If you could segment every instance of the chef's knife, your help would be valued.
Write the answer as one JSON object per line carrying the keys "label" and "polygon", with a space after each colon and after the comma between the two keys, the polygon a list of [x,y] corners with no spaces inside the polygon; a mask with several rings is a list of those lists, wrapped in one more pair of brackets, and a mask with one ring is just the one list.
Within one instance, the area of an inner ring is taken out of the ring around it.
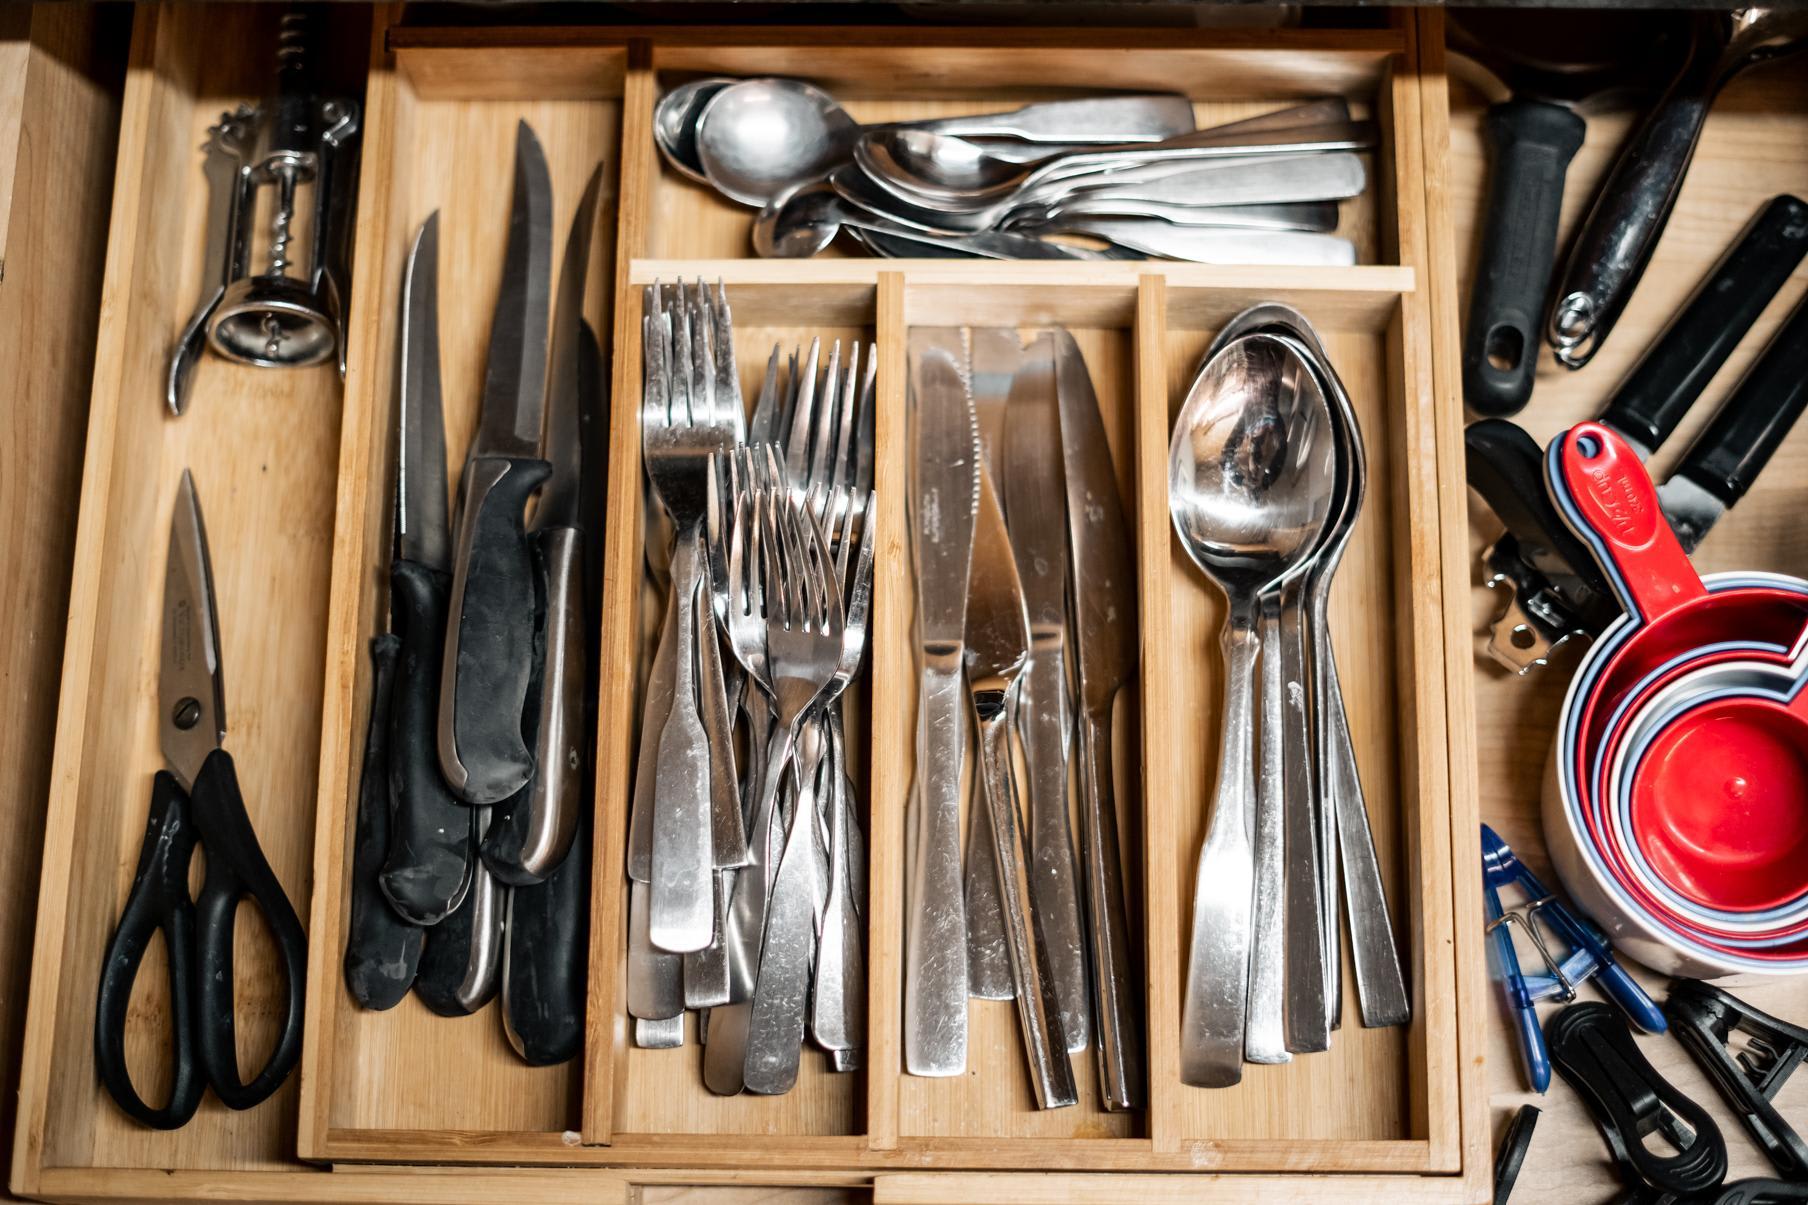
{"label": "chef's knife", "polygon": [[474,857],[474,815],[450,790],[440,771],[436,748],[440,653],[444,644],[450,562],[447,469],[442,409],[438,333],[438,213],[422,225],[408,258],[403,285],[393,550],[390,574],[390,624],[400,643],[389,730],[390,837],[379,883],[396,912],[416,925],[434,925],[458,906],[468,889]]}
{"label": "chef's knife", "polygon": [[1060,996],[1062,1029],[1070,1053],[1084,1050],[1090,1043],[1090,1012],[1085,945],[1080,918],[1080,887],[1068,805],[1067,772],[1071,720],[1064,652],[1068,556],[1058,403],[1055,388],[1053,339],[1045,331],[1022,351],[1010,394],[1001,457],[1010,538],[1023,591],[1031,636],[1031,659],[1020,680],[1017,721],[1027,767],[1033,898],[1048,945],[1048,968]]}
{"label": "chef's knife", "polygon": [[1040,1108],[1063,1107],[1077,1102],[1073,1070],[1061,1024],[1061,1002],[1049,969],[1047,941],[1031,900],[1032,868],[1013,775],[1008,705],[1030,652],[1030,632],[1015,560],[990,472],[982,468],[965,619],[964,665],[978,733],[981,769],[975,803],[984,807],[983,817],[976,810],[969,823],[987,825],[991,833],[990,853],[1020,1027],[1036,1101]]}
{"label": "chef's knife", "polygon": [[523,516],[528,499],[548,478],[552,467],[539,456],[546,377],[547,314],[550,295],[552,195],[546,158],[530,126],[518,125],[514,192],[502,280],[493,318],[478,429],[463,471],[441,688],[438,740],[442,771],[456,793],[470,804],[486,805],[503,801],[527,783],[535,763],[520,730],[534,656],[535,572]]}
{"label": "chef's knife", "polygon": [[602,172],[600,163],[592,174],[575,215],[564,255],[550,343],[543,453],[552,470],[535,510],[532,533],[541,580],[542,621],[539,671],[533,675],[539,698],[528,702],[534,738],[532,779],[506,807],[500,807],[481,852],[492,873],[507,885],[519,886],[542,881],[561,862],[572,843],[585,767],[582,717],[584,668],[587,657],[583,555],[587,537],[580,496],[585,469],[581,432],[580,361],[583,353],[581,327],[591,239]]}
{"label": "chef's knife", "polygon": [[916,778],[914,857],[909,881],[904,978],[904,1049],[906,1069],[914,1075],[951,1076],[965,1072],[967,1045],[967,925],[962,893],[960,826],[963,691],[961,665],[980,466],[975,410],[967,376],[967,346],[960,329],[917,328],[909,336],[909,393],[912,412],[913,476],[911,498],[912,549],[916,567],[917,622],[922,660],[919,677]]}
{"label": "chef's knife", "polygon": [[1122,510],[1115,469],[1093,385],[1082,354],[1068,331],[1055,331],[1056,377],[1071,552],[1069,598],[1077,651],[1080,712],[1079,757],[1083,869],[1093,975],[1095,1036],[1102,1103],[1107,1110],[1136,1109],[1144,1100],[1145,1080],[1141,1027],[1142,1008],[1133,941],[1128,928],[1111,759],[1113,710],[1118,693],[1135,675],[1139,648],[1132,536]]}
{"label": "chef's knife", "polygon": [[[1492,628],[1489,652],[1503,665],[1520,674],[1543,662],[1572,634],[1599,631],[1618,611],[1617,603],[1602,584],[1592,557],[1583,553],[1544,497],[1542,455],[1522,432],[1516,435],[1480,422],[1468,431],[1470,480],[1507,526],[1508,533],[1483,553],[1488,584],[1507,590],[1507,599]],[[1647,456],[1665,441],[1808,251],[1808,204],[1783,194],[1762,207],[1684,307],[1624,380],[1601,419]],[[1728,438],[1745,439],[1745,432],[1732,431]]]}

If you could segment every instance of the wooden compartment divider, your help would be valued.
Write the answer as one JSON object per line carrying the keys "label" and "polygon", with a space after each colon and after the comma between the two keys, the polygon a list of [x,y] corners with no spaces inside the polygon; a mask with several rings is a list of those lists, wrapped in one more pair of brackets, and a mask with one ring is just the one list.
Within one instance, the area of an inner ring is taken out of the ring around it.
{"label": "wooden compartment divider", "polygon": [[[877,1200],[1055,1199],[1064,1193],[1273,1201],[1310,1175],[1321,1199],[1465,1200],[1475,1187],[1461,1058],[1452,936],[1452,767],[1471,759],[1470,734],[1446,720],[1445,690],[1462,671],[1444,618],[1450,441],[1434,424],[1418,37],[1413,18],[1365,30],[1137,31],[430,27],[406,24],[399,7],[378,9],[371,29],[348,379],[341,399],[328,374],[234,374],[215,361],[193,417],[166,424],[146,393],[199,267],[197,130],[256,77],[208,53],[222,11],[248,34],[258,9],[145,8],[139,17],[106,292],[113,313],[97,375],[21,1114],[23,1189],[71,1198],[157,1195],[141,1168],[175,1169],[172,1191],[333,1200],[394,1191],[403,1173],[353,1165],[461,1165],[418,1175],[416,1199],[560,1199],[574,1183],[624,1191],[628,1182],[874,1183]],[[386,1014],[356,1009],[340,984],[350,838],[369,688],[366,643],[385,616],[400,270],[416,226],[441,209],[441,333],[449,455],[455,474],[470,434],[500,261],[514,120],[525,117],[542,137],[552,169],[559,245],[590,165],[607,164],[586,315],[613,349],[608,514],[593,517],[605,557],[587,1036],[581,1058],[561,1068],[527,1069],[507,1048],[495,1010],[447,1021],[409,1000]],[[878,550],[867,684],[849,722],[869,818],[868,1048],[864,1071],[837,1076],[813,1053],[789,1096],[713,1098],[702,1085],[695,1042],[676,1052],[634,1049],[624,1011],[625,832],[645,668],[659,601],[643,580],[639,402],[642,287],[681,280],[723,281],[736,319],[738,363],[750,402],[773,340],[876,340]],[[914,326],[1070,326],[1090,363],[1139,559],[1142,671],[1119,705],[1119,805],[1132,814],[1127,882],[1145,919],[1150,1107],[1114,1116],[1091,1100],[1089,1054],[1076,1109],[1033,1110],[1010,1006],[975,1002],[969,1075],[942,1081],[904,1076],[900,1056],[904,807],[914,767],[913,590],[906,518],[906,338]],[[1216,762],[1216,599],[1168,534],[1165,464],[1169,426],[1202,350],[1227,319],[1258,300],[1294,304],[1321,330],[1369,434],[1371,495],[1332,609],[1353,727],[1416,1010],[1406,1030],[1362,1030],[1351,986],[1335,1047],[1211,1094],[1178,1083],[1178,1026],[1193,869]],[[870,120],[936,115],[1085,88],[1172,86],[1192,94],[1204,123],[1335,92],[1381,126],[1368,192],[1343,215],[1361,262],[1349,269],[749,258],[748,215],[664,170],[650,140],[658,92],[686,75],[809,75]],[[161,570],[162,470],[181,453],[221,465],[200,478],[219,561],[234,715],[281,703],[227,738],[243,765],[282,778],[247,783],[261,837],[311,922],[307,1041],[298,1086],[240,1118],[213,1107],[174,1137],[140,1133],[106,1103],[89,1066],[92,980],[134,850],[154,740],[143,703],[156,645],[140,596]],[[289,540],[255,542],[256,523],[301,524]]]}

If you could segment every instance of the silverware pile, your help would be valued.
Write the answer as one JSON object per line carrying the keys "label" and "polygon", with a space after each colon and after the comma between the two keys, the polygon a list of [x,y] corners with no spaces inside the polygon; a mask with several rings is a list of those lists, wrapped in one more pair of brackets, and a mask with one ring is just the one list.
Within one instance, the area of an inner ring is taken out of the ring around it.
{"label": "silverware pile", "polygon": [[863,663],[871,599],[875,354],[835,344],[819,377],[820,344],[782,366],[775,346],[751,421],[745,417],[725,292],[698,285],[646,290],[641,434],[648,478],[671,526],[669,542],[649,523],[649,561],[669,584],[669,603],[648,686],[629,833],[630,918],[629,1009],[638,1046],[681,1046],[686,1009],[703,1009],[704,1081],[716,1093],[784,1093],[796,1083],[805,1030],[838,1071],[858,1069],[864,1045],[864,847],[846,755],[841,699]]}
{"label": "silverware pile", "polygon": [[[911,333],[909,382],[914,473],[910,501],[921,653],[917,761],[909,834],[904,1023],[905,1068],[915,1075],[950,1076],[966,1072],[968,998],[1015,999],[1036,1101],[1044,1109],[1077,1103],[1071,1054],[1096,1046],[1102,1105],[1109,1110],[1139,1107],[1145,1095],[1139,993],[1126,914],[1111,760],[1112,711],[1116,697],[1135,672],[1137,645],[1130,539],[1096,396],[1083,358],[1067,331],[1044,332],[1025,347],[1014,330],[917,329]],[[968,707],[978,734],[980,760],[961,861],[961,787]],[[1078,719],[1076,795],[1083,839],[1076,859],[1069,813],[1068,744]],[[1021,805],[1013,749],[1019,742],[1027,774],[1028,810]],[[1075,650],[1077,697],[1069,697],[1065,649]]]}
{"label": "silverware pile", "polygon": [[1243,1061],[1280,1064],[1296,1053],[1327,1050],[1341,1006],[1340,868],[1363,1025],[1404,1024],[1410,1012],[1347,724],[1328,628],[1331,581],[1363,502],[1366,463],[1353,407],[1314,330],[1296,310],[1269,303],[1239,314],[1211,346],[1176,421],[1169,459],[1169,509],[1182,546],[1229,603],[1222,638],[1225,678],[1221,755],[1209,832],[1198,860],[1181,1042],[1182,1080],[1189,1085],[1220,1088],[1240,1081]]}
{"label": "silverware pile", "polygon": [[[1336,236],[1340,201],[1363,191],[1366,171],[1356,152],[1376,145],[1373,123],[1353,120],[1342,98],[1323,99],[1201,131],[1188,98],[1166,93],[1111,95],[1030,105],[1008,112],[861,127],[822,89],[794,79],[710,77],[668,91],[655,110],[655,137],[665,160],[680,173],[761,211],[752,230],[755,251],[766,257],[808,257],[825,249],[841,230],[876,256],[1016,259],[1165,258],[1215,263],[1346,265],[1355,262],[1353,243]],[[1087,246],[1049,236],[1080,236]]]}

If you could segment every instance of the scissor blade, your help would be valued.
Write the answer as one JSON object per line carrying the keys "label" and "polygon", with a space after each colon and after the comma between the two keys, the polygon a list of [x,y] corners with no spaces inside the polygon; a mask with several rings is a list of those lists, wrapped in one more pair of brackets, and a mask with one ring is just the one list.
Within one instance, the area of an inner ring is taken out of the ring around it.
{"label": "scissor blade", "polygon": [[548,313],[551,288],[552,193],[548,168],[541,144],[525,121],[518,124],[514,190],[502,281],[493,317],[483,393],[480,424],[470,455],[518,458],[538,459],[545,392]]}
{"label": "scissor blade", "polygon": [[563,257],[548,357],[549,371],[542,456],[553,469],[535,512],[535,529],[582,526],[580,491],[583,469],[581,424],[580,363],[583,352],[581,329],[591,242],[602,174],[600,162],[592,174],[576,212]]}
{"label": "scissor blade", "polygon": [[207,755],[221,745],[226,728],[216,609],[209,555],[200,508],[190,472],[183,470],[171,524],[166,571],[160,661],[159,696],[161,705],[160,744],[166,761],[186,789],[191,787]]}
{"label": "scissor blade", "polygon": [[421,226],[408,258],[404,279],[394,557],[444,572],[450,570],[447,467],[441,391],[438,325],[438,211]]}

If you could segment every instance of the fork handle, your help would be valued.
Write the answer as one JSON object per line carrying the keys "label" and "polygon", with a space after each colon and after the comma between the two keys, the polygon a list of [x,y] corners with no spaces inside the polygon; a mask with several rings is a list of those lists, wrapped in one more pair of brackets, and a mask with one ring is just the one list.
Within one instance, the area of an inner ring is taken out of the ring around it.
{"label": "fork handle", "polygon": [[653,804],[650,935],[655,946],[673,953],[690,953],[709,946],[714,930],[714,886],[711,815],[710,750],[697,699],[696,609],[703,578],[699,528],[693,526],[681,531],[672,567],[676,645],[672,708],[660,738]]}

